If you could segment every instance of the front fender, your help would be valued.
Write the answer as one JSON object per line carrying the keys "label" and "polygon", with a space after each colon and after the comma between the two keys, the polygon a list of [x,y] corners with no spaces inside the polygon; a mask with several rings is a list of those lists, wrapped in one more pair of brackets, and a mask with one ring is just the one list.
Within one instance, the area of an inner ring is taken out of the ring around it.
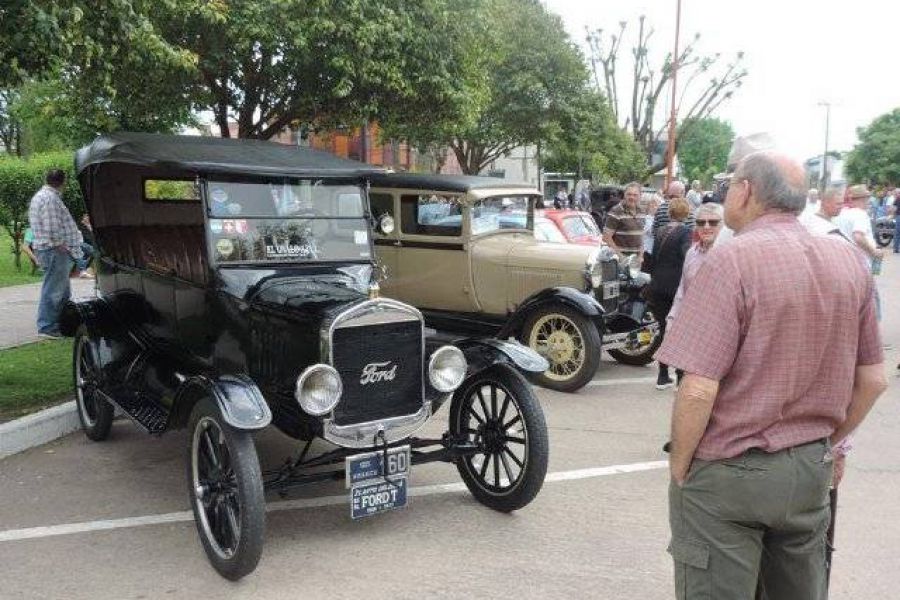
{"label": "front fender", "polygon": [[501,329],[497,336],[502,341],[514,336],[520,330],[528,316],[536,309],[551,304],[561,304],[569,307],[583,314],[594,322],[602,336],[604,329],[604,319],[605,311],[603,307],[592,295],[570,287],[556,287],[544,289],[531,296],[521,303]]}
{"label": "front fender", "polygon": [[64,305],[60,315],[60,330],[62,334],[69,337],[74,336],[80,325],[84,324],[92,337],[104,336],[117,329],[117,322],[111,308],[103,298],[95,298],[85,301],[67,301]]}
{"label": "front fender", "polygon": [[454,344],[463,351],[468,364],[467,377],[498,363],[505,363],[521,371],[540,373],[546,371],[549,367],[547,360],[532,349],[517,342],[506,341],[490,338],[473,338],[458,341]]}
{"label": "front fender", "polygon": [[261,392],[250,378],[243,376],[224,375],[214,379],[201,375],[187,378],[180,386],[174,398],[172,414],[169,421],[169,427],[178,428],[185,426],[195,403],[201,398],[209,397],[215,401],[225,421],[234,428],[244,430],[256,430],[264,428],[271,423],[272,413]]}

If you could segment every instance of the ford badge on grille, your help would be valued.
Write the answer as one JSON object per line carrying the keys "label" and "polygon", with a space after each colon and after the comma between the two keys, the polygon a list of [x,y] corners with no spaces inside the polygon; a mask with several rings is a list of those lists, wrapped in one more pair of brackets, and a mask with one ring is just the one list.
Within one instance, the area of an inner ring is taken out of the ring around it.
{"label": "ford badge on grille", "polygon": [[387,361],[367,364],[363,369],[360,381],[360,385],[366,385],[370,383],[385,381],[390,381],[394,380],[396,375],[397,365]]}

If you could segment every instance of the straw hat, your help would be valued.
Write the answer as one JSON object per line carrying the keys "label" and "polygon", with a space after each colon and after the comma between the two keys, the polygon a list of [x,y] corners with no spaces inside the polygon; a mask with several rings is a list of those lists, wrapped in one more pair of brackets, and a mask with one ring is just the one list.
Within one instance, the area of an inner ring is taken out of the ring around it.
{"label": "straw hat", "polygon": [[871,194],[866,185],[862,184],[858,184],[850,187],[848,191],[848,197],[852,200],[865,199],[869,198]]}

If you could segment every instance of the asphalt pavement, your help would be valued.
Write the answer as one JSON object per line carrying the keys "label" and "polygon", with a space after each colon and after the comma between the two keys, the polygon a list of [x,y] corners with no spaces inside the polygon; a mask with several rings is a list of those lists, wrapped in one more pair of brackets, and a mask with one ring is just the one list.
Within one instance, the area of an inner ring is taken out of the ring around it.
{"label": "asphalt pavement", "polygon": [[[665,550],[668,539],[666,496],[668,477],[661,446],[667,438],[673,391],[658,392],[652,386],[653,367],[626,367],[605,360],[593,384],[571,395],[537,389],[550,429],[550,466],[548,480],[533,504],[513,514],[499,514],[481,506],[462,487],[454,467],[443,463],[415,466],[410,479],[412,494],[407,508],[360,521],[351,521],[342,483],[313,484],[286,500],[270,496],[266,544],[258,570],[236,584],[223,580],[208,566],[189,515],[185,475],[186,435],[179,431],[156,438],[143,434],[127,421],[116,421],[110,440],[93,444],[79,432],[0,462],[0,599],[304,598],[319,599],[599,598],[649,600],[674,598],[671,561]],[[900,298],[900,261],[889,255],[879,280],[885,307],[884,329],[890,387],[859,432],[841,489],[831,599],[896,599],[900,585],[897,558],[900,539],[900,384],[895,374],[900,343],[900,312],[891,309]],[[258,445],[264,468],[278,464],[297,445],[273,430],[259,435]],[[428,433],[440,434],[447,420],[445,408],[428,423]]]}

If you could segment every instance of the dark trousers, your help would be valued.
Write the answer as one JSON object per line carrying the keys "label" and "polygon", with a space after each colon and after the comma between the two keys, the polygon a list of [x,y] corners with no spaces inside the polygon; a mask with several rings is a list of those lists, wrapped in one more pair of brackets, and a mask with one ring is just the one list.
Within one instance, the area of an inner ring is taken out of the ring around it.
{"label": "dark trousers", "polygon": [[[671,310],[674,298],[666,298],[658,299],[654,298],[650,303],[650,307],[659,324],[659,329],[660,341],[664,340],[666,329],[666,322],[668,314]],[[659,361],[659,372],[668,376],[668,365]]]}
{"label": "dark trousers", "polygon": [[669,510],[672,539],[668,550],[673,557],[677,599],[753,600],[758,592],[767,600],[823,600],[828,597],[825,562],[826,535],[830,516],[828,491],[833,468],[827,440],[820,440],[773,453],[751,450],[731,459],[711,461],[694,460],[682,487],[670,482]]}

